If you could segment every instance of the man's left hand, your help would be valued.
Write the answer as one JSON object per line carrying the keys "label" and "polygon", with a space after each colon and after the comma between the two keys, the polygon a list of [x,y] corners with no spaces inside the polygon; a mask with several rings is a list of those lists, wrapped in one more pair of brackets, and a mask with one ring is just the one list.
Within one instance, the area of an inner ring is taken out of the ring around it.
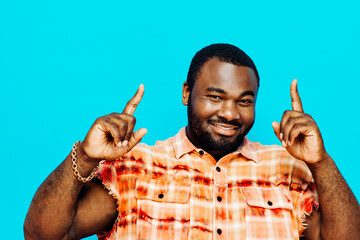
{"label": "man's left hand", "polygon": [[297,88],[297,81],[295,78],[291,85],[290,90],[292,105],[292,110],[285,111],[283,115],[280,123],[276,122],[272,122],[275,134],[282,143],[282,146],[295,158],[303,160],[308,164],[316,164],[328,157],[319,128],[313,118],[309,115],[303,112],[303,109],[301,101]]}

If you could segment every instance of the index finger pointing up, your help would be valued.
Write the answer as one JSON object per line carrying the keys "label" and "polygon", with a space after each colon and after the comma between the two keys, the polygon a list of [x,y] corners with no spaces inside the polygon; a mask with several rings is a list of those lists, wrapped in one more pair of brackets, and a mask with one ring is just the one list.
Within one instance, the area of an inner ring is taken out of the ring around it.
{"label": "index finger pointing up", "polygon": [[128,101],[122,113],[128,114],[131,115],[135,112],[136,108],[140,102],[144,93],[144,86],[145,85],[141,84],[138,89],[134,96]]}
{"label": "index finger pointing up", "polygon": [[303,112],[303,109],[301,101],[297,88],[297,81],[298,80],[294,79],[291,84],[290,89],[291,98],[292,108],[293,111]]}

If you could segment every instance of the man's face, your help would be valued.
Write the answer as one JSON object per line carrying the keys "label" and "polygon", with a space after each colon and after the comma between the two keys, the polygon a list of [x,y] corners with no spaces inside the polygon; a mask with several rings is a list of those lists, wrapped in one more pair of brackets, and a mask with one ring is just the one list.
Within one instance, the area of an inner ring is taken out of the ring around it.
{"label": "man's face", "polygon": [[257,80],[253,70],[247,67],[233,65],[233,64],[221,61],[217,58],[212,58],[205,63],[201,69],[200,73],[194,84],[191,94],[186,82],[184,83],[183,94],[183,103],[188,106],[188,126],[186,132],[191,142],[196,146],[202,148],[211,154],[221,156],[233,151],[242,143],[244,137],[249,131],[254,123],[255,115],[255,103],[258,87]]}

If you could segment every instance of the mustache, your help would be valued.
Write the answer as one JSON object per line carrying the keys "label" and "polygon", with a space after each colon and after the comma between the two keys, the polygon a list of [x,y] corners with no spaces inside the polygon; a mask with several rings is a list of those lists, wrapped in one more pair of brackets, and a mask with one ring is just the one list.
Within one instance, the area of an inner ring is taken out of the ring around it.
{"label": "mustache", "polygon": [[224,119],[210,119],[209,118],[208,123],[215,123],[224,124],[231,125],[236,127],[240,127],[239,128],[243,125],[239,123],[234,121],[228,121]]}

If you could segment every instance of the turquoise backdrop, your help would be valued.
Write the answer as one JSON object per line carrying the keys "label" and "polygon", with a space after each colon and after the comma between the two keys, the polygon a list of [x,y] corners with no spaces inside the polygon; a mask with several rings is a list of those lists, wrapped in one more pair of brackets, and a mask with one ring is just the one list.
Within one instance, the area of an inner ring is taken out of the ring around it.
{"label": "turquoise backdrop", "polygon": [[16,0],[0,2],[0,142],[1,176],[1,239],[23,239],[22,225],[31,200],[38,187],[51,171],[66,157],[75,141],[82,140],[97,117],[113,112],[120,112],[141,83],[145,84],[145,95],[135,114],[138,127],[147,127],[148,133],[142,141],[151,145],[157,140],[163,140],[177,133],[179,129],[187,123],[186,109],[181,102],[181,89],[186,77],[189,64],[196,51],[211,43],[225,42],[239,46],[253,58],[260,72],[261,84],[257,104],[257,118],[249,139],[267,144],[279,144],[271,126],[272,121],[281,119],[283,111],[291,108],[289,90],[291,80],[297,77],[305,111],[314,117],[322,131],[327,150],[334,159],[356,196],[360,199],[359,162],[359,92],[360,18],[358,1],[196,1],[67,1]]}

